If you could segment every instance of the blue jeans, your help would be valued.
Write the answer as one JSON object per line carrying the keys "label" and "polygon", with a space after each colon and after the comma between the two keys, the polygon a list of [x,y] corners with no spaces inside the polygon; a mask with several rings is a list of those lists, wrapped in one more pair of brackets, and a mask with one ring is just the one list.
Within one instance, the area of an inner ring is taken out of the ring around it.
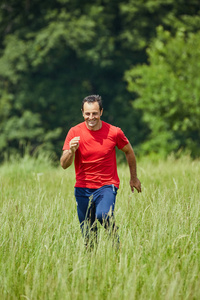
{"label": "blue jeans", "polygon": [[113,185],[106,185],[98,189],[94,189],[84,188],[75,187],[75,195],[77,206],[77,211],[79,220],[84,237],[88,240],[89,239],[90,231],[97,232],[96,219],[106,228],[110,228],[112,225],[112,229],[116,229],[113,216],[114,212],[116,197],[118,188]]}

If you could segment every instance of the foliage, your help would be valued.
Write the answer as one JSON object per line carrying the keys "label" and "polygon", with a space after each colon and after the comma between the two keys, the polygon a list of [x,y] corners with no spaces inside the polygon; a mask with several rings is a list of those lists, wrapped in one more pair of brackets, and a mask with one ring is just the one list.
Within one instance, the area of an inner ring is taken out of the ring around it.
{"label": "foliage", "polygon": [[[181,27],[187,32],[195,32],[200,29],[200,23],[199,4],[197,0],[186,1],[162,0],[155,1],[149,0],[118,0],[114,1],[100,0],[93,2],[86,0],[61,0],[49,1],[12,0],[0,2],[0,34],[2,38],[0,44],[0,161],[7,154],[17,152],[21,145],[29,144],[31,152],[40,149],[54,151],[59,157],[65,136],[69,128],[82,120],[80,109],[81,100],[88,94],[101,94],[104,101],[104,120],[122,128],[134,146],[139,146],[146,138],[149,131],[142,119],[142,114],[140,110],[133,109],[131,102],[132,94],[127,90],[126,83],[123,79],[124,72],[139,63],[147,63],[147,56],[145,51],[151,41],[156,35],[156,27],[161,24],[173,34]],[[13,126],[16,126],[15,133],[11,133]],[[29,122],[26,118],[33,118]],[[16,130],[21,132],[16,134]]]}
{"label": "foliage", "polygon": [[143,145],[144,152],[154,152],[168,154],[172,151],[176,151],[181,149],[189,151],[194,156],[200,155],[200,83],[198,75],[200,71],[200,32],[187,34],[183,31],[178,31],[174,38],[168,31],[164,31],[162,27],[158,27],[158,36],[152,43],[148,51],[149,61],[149,65],[142,65],[132,69],[126,73],[126,78],[129,84],[129,91],[137,93],[137,100],[133,102],[134,107],[142,110],[144,119],[150,130],[149,138]]}

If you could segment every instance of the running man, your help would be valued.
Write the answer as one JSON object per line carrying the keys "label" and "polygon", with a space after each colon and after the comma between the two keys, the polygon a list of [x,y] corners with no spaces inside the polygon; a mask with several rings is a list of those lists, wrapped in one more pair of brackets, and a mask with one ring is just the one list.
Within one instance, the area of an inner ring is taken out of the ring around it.
{"label": "running man", "polygon": [[78,217],[80,222],[86,245],[88,244],[91,232],[96,232],[97,228],[96,223],[97,219],[105,228],[110,229],[116,234],[116,228],[114,220],[114,211],[117,192],[120,182],[117,172],[117,167],[115,147],[123,151],[126,157],[130,171],[130,188],[133,193],[135,188],[139,192],[141,192],[141,185],[140,181],[137,177],[136,166],[136,160],[134,152],[131,145],[121,129],[105,122],[101,120],[103,109],[101,97],[98,95],[91,95],[83,99],[82,104],[82,112],[84,121],[70,129],[66,137],[63,148],[63,153],[60,160],[61,165],[63,169],[69,168],[74,159],[76,177],[75,190],[75,195],[77,206]]}

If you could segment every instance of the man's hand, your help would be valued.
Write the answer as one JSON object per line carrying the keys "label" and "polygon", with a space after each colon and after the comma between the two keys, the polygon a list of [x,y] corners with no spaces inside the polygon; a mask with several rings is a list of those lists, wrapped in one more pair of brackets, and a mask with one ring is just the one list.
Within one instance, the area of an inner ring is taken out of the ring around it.
{"label": "man's hand", "polygon": [[74,137],[70,142],[69,144],[70,148],[69,150],[64,150],[62,155],[60,159],[60,162],[63,169],[65,169],[67,168],[72,164],[75,152],[78,148],[79,147],[79,143],[80,137],[78,136],[79,137]]}
{"label": "man's hand", "polygon": [[139,192],[137,193],[142,192],[141,188],[141,184],[140,180],[136,177],[136,178],[130,180],[130,183],[131,191],[134,192],[134,188],[137,188],[135,189]]}
{"label": "man's hand", "polygon": [[70,142],[69,144],[71,152],[74,153],[76,153],[74,152],[78,149],[79,145],[80,136],[76,137],[74,137]]}
{"label": "man's hand", "polygon": [[130,183],[131,191],[134,192],[134,189],[135,187],[139,194],[140,191],[141,193],[141,185],[140,181],[137,177],[136,166],[136,160],[134,152],[130,143],[126,144],[121,150],[125,153],[127,161],[129,166],[130,172],[130,178],[131,176]]}

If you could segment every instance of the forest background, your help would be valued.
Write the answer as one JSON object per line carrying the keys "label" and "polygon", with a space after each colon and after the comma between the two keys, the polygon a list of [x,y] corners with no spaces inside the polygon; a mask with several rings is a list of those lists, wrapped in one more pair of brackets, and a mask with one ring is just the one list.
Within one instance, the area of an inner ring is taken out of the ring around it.
{"label": "forest background", "polygon": [[82,121],[81,102],[84,97],[91,94],[101,94],[104,107],[103,120],[122,128],[138,155],[157,155],[163,158],[173,152],[177,156],[187,152],[194,158],[200,156],[200,7],[199,0],[78,0],[10,0],[1,2],[0,7],[0,156],[1,162],[12,155],[23,154],[25,148],[34,156],[43,151],[49,153],[56,160],[60,157],[64,140],[69,128]]}

